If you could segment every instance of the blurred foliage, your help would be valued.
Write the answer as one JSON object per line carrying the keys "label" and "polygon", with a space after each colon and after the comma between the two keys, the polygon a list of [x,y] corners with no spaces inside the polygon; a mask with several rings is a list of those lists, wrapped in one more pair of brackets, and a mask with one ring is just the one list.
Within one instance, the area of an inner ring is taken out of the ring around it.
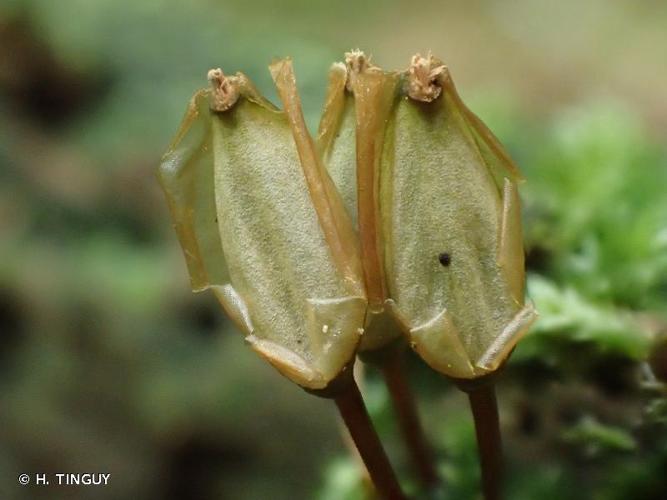
{"label": "blurred foliage", "polygon": [[534,161],[527,164],[526,174],[535,185],[526,191],[527,209],[528,245],[539,247],[540,251],[552,255],[551,271],[557,280],[568,283],[589,296],[632,308],[662,308],[667,301],[667,198],[664,194],[667,183],[667,158],[662,147],[651,142],[632,111],[611,103],[603,103],[564,113],[550,129],[550,141],[543,141]]}
{"label": "blurred foliage", "polygon": [[[516,349],[499,388],[508,468],[508,499],[667,499],[667,359],[664,346],[667,330],[667,180],[665,64],[667,5],[620,0],[558,3],[518,1],[424,2],[313,2],[129,0],[7,0],[0,4],[0,447],[0,499],[76,498],[209,499],[366,499],[370,491],[341,441],[332,406],[299,391],[249,352],[210,296],[190,294],[184,265],[153,172],[194,90],[204,85],[209,67],[245,71],[270,98],[274,96],[266,65],[273,56],[292,55],[309,125],[317,123],[329,63],[356,44],[375,54],[379,65],[403,67],[410,53],[430,48],[448,61],[464,97],[508,146],[527,177],[523,190],[530,294],[542,316],[531,333]],[[445,486],[431,498],[478,499],[478,470],[473,428],[464,396],[410,355],[410,375]],[[365,388],[369,408],[408,489],[416,491],[383,385],[369,367]],[[85,472],[112,472],[111,486],[102,489],[18,487],[16,477],[21,472]]]}
{"label": "blurred foliage", "polygon": [[592,418],[588,416],[565,431],[562,436],[564,441],[581,446],[585,446],[585,452],[590,458],[601,454],[607,451],[613,451],[626,452],[633,451],[637,448],[637,444],[631,435],[623,429],[613,427],[601,424]]}

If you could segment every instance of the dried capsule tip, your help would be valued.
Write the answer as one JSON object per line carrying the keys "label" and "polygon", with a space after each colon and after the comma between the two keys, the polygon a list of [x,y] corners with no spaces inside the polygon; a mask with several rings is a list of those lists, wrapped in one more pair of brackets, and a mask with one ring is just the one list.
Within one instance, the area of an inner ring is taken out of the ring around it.
{"label": "dried capsule tip", "polygon": [[239,97],[238,81],[238,77],[234,76],[225,76],[221,69],[212,69],[207,73],[207,78],[211,85],[211,91],[209,105],[212,110],[221,112],[229,109],[235,104]]}
{"label": "dried capsule tip", "polygon": [[413,99],[424,102],[430,102],[438,98],[442,90],[442,80],[447,71],[447,67],[440,61],[435,58],[429,53],[427,57],[424,57],[419,54],[415,54],[412,58],[409,70],[408,81],[408,95]]}
{"label": "dried capsule tip", "polygon": [[348,75],[346,83],[346,89],[351,92],[353,89],[354,80],[358,74],[369,70],[376,70],[379,68],[371,63],[371,56],[366,56],[364,52],[358,49],[355,49],[345,53],[345,63]]}

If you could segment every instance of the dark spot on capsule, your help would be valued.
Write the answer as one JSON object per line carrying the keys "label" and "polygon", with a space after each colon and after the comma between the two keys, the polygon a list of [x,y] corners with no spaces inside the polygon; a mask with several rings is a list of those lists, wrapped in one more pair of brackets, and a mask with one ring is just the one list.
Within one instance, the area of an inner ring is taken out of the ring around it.
{"label": "dark spot on capsule", "polygon": [[451,255],[446,252],[442,252],[444,253],[440,253],[438,257],[440,264],[446,267],[450,266],[451,260]]}

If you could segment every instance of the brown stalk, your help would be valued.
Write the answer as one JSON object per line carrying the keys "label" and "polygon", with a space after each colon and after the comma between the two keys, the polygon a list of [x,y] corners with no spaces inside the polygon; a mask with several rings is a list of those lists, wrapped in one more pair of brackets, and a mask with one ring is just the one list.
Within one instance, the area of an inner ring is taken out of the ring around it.
{"label": "brown stalk", "polygon": [[393,348],[380,365],[381,370],[390,395],[397,418],[401,434],[411,457],[414,469],[422,484],[428,489],[437,485],[439,481],[434,465],[431,451],[427,443],[419,418],[413,393],[407,381],[404,364],[404,356],[403,349]]}
{"label": "brown stalk", "polygon": [[482,377],[478,379],[466,380],[459,379],[455,381],[460,389],[467,393],[473,416],[480,460],[482,480],[482,488],[485,500],[502,500],[503,468],[502,446],[499,422],[499,417],[494,378]]}
{"label": "brown stalk", "polygon": [[362,459],[380,497],[386,500],[406,500],[394,471],[391,465],[368,413],[357,385],[352,373],[352,369],[350,365],[327,389],[316,391],[308,391],[320,396],[333,399]]}

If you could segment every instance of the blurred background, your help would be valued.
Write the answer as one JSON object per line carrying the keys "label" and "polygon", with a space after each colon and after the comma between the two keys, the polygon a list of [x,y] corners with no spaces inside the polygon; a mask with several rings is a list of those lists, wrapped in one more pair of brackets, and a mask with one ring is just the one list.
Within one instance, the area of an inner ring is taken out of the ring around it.
{"label": "blurred background", "polygon": [[[245,72],[276,103],[267,65],[274,56],[292,55],[309,125],[317,125],[329,64],[359,46],[384,68],[404,68],[414,52],[431,50],[447,62],[463,97],[506,144],[529,181],[523,186],[529,291],[542,317],[515,353],[500,384],[501,415],[509,470],[509,499],[667,499],[667,149],[667,3],[659,0],[561,0],[384,1],[96,0],[1,0],[0,5],[0,499],[47,499],[363,499],[366,494],[357,469],[342,443],[332,403],[306,395],[247,349],[210,294],[191,295],[186,268],[154,173],[193,92],[204,85],[208,68]],[[409,359],[411,377],[449,499],[479,499],[474,433],[465,397],[416,359]],[[408,489],[412,482],[384,389],[369,369],[365,398]],[[23,473],[111,472],[108,487],[20,487],[16,476]]]}

